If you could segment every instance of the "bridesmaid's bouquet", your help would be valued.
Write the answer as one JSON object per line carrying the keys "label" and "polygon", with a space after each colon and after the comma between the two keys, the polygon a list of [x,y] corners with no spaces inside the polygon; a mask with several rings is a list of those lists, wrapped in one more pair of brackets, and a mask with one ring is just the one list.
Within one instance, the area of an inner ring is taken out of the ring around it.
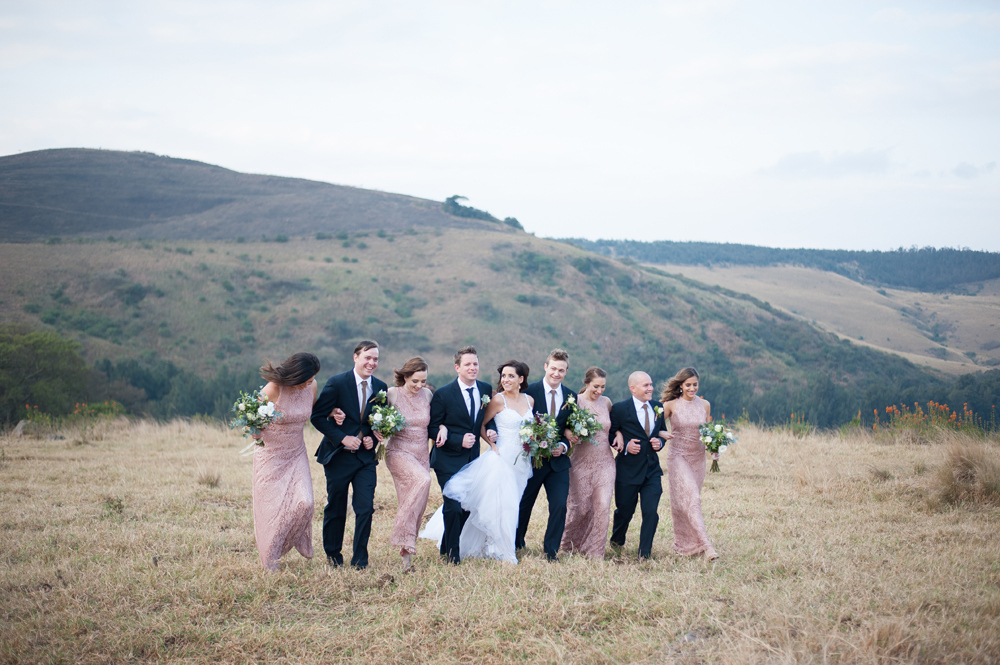
{"label": "bridesmaid's bouquet", "polygon": [[[277,418],[282,417],[282,413],[276,410],[275,405],[261,390],[256,390],[251,393],[241,391],[238,398],[231,409],[236,415],[229,425],[234,429],[238,427],[242,428],[244,437],[250,435],[255,437],[265,430]],[[256,443],[259,447],[264,445],[263,440],[257,440]]]}
{"label": "bridesmaid's bouquet", "polygon": [[402,431],[406,426],[406,420],[395,406],[388,404],[386,391],[378,391],[371,401],[374,405],[369,418],[369,423],[373,430],[377,431],[384,437],[382,442],[376,442],[376,460],[383,460],[385,456],[385,446],[390,437]]}
{"label": "bridesmaid's bouquet", "polygon": [[551,458],[553,446],[558,445],[559,438],[558,427],[555,420],[551,415],[536,413],[532,422],[524,424],[519,432],[524,452],[524,456],[531,460],[534,468],[540,468],[546,459]]}
{"label": "bridesmaid's bouquet", "polygon": [[699,432],[702,441],[706,446],[707,451],[712,453],[713,462],[710,469],[711,472],[719,472],[720,468],[718,463],[721,453],[725,452],[729,445],[737,440],[729,429],[725,427],[724,422],[720,423],[711,423],[707,422],[700,425]]}
{"label": "bridesmaid's bouquet", "polygon": [[[570,412],[567,421],[567,426],[579,439],[581,443],[592,441],[597,432],[601,431],[602,427],[599,421],[596,414],[587,409],[580,407],[572,395],[568,397],[566,405]],[[593,441],[594,445],[597,445],[597,441]]]}

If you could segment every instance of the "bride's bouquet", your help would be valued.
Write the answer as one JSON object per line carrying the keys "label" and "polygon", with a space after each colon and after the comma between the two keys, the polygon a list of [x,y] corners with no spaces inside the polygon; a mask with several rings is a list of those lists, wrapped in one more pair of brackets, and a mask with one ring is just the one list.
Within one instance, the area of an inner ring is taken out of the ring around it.
{"label": "bride's bouquet", "polygon": [[702,441],[706,446],[707,451],[712,453],[713,462],[710,469],[711,472],[719,472],[720,468],[718,463],[721,453],[725,452],[729,445],[737,440],[729,429],[725,427],[724,422],[720,423],[711,423],[707,422],[700,425],[699,432]]}
{"label": "bride's bouquet", "polygon": [[[231,428],[241,427],[245,437],[249,435],[256,437],[270,425],[275,419],[284,416],[281,412],[277,411],[273,402],[260,390],[256,390],[251,393],[241,391],[232,409],[236,415],[230,424]],[[263,440],[255,440],[258,446],[264,446]]]}
{"label": "bride's bouquet", "polygon": [[390,437],[402,431],[406,426],[406,420],[395,406],[388,404],[386,391],[380,391],[370,400],[374,405],[368,420],[373,430],[377,431],[384,437],[382,442],[376,442],[376,460],[383,460],[385,456],[385,447]]}
{"label": "bride's bouquet", "polygon": [[[567,419],[567,427],[578,437],[580,442],[589,442],[593,440],[596,433],[602,430],[602,426],[598,420],[597,415],[587,409],[580,407],[573,396],[568,396],[566,407],[569,409],[569,415]],[[596,441],[593,441],[594,445],[598,445]]]}
{"label": "bride's bouquet", "polygon": [[525,457],[531,460],[534,468],[540,468],[546,459],[551,458],[553,446],[558,445],[559,436],[556,421],[551,415],[536,413],[532,422],[524,424],[519,431]]}

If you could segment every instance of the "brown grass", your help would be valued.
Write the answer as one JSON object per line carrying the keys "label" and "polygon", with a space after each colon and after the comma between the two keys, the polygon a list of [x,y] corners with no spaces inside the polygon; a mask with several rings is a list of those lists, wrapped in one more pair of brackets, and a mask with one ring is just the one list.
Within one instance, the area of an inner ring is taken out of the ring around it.
{"label": "brown grass", "polygon": [[[237,455],[245,440],[217,426],[179,421],[164,425],[120,420],[91,429],[85,447],[71,430],[64,440],[0,438],[6,466],[0,466],[0,662],[91,662],[164,660],[190,662],[697,662],[988,663],[1000,661],[1000,507],[993,503],[932,504],[940,468],[955,468],[953,451],[960,443],[996,462],[997,444],[958,438],[925,446],[875,444],[869,437],[814,434],[803,439],[784,432],[747,427],[705,484],[703,503],[709,533],[723,558],[714,564],[672,556],[669,503],[665,495],[651,562],[636,562],[636,523],[624,554],[596,562],[570,555],[550,565],[539,550],[546,506],[536,506],[526,555],[517,567],[472,559],[455,568],[440,563],[430,542],[420,542],[414,574],[400,575],[398,555],[387,541],[396,502],[390,476],[381,467],[369,570],[334,569],[289,553],[277,574],[264,574],[255,553],[250,502],[251,460]],[[313,544],[321,553],[323,470],[312,465],[317,508]],[[221,479],[215,488],[199,481],[206,469]],[[307,445],[313,450],[318,435],[307,430]],[[435,486],[428,514],[441,502]]]}
{"label": "brown grass", "polygon": [[1000,455],[994,446],[975,441],[966,440],[956,437],[952,437],[946,448],[946,462],[940,467],[937,476],[941,501],[951,504],[976,503],[1000,505]]}

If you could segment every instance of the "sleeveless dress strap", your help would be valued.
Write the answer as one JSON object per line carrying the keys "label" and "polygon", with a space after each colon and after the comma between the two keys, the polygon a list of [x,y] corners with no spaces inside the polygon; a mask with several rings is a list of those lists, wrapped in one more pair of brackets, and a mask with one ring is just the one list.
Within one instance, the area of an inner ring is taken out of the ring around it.
{"label": "sleeveless dress strap", "polygon": [[505,408],[509,408],[506,401],[505,396],[501,393],[499,393],[504,403]]}

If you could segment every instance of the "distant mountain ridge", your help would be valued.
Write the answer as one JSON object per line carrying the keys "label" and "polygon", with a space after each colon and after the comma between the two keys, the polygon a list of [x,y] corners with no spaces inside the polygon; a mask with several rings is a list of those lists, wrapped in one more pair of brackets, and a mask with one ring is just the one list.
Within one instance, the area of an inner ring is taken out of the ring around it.
{"label": "distant mountain ridge", "polygon": [[884,251],[827,250],[822,249],[783,249],[741,244],[694,242],[610,240],[594,240],[569,238],[561,240],[592,252],[617,258],[629,258],[646,263],[688,265],[752,265],[756,266],[797,265],[833,272],[857,281],[929,291],[952,289],[961,285],[1000,278],[1000,253],[962,249],[925,247]]}
{"label": "distant mountain ridge", "polygon": [[81,149],[53,149],[0,157],[0,239],[6,242],[27,242],[50,237],[104,237],[110,234],[123,238],[196,239],[274,238],[278,234],[305,236],[317,233],[377,229],[397,231],[418,227],[494,228],[498,223],[448,215],[438,201],[301,179],[241,173],[196,161],[144,153]]}

